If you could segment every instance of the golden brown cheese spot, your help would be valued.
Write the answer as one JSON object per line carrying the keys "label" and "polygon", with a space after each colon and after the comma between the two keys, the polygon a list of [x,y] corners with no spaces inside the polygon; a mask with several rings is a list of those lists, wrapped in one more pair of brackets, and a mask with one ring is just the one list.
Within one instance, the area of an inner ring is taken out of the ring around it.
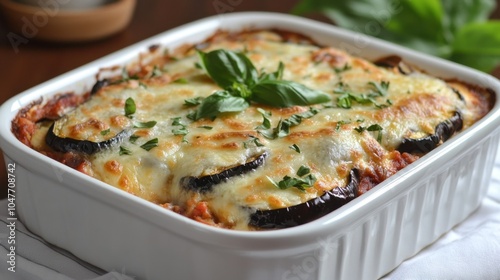
{"label": "golden brown cheese spot", "polygon": [[334,78],[334,74],[332,73],[322,72],[324,73],[320,73],[314,76],[313,78],[317,83],[321,83],[329,81]]}
{"label": "golden brown cheese spot", "polygon": [[118,186],[123,190],[127,191],[128,192],[132,192],[130,191],[131,187],[130,184],[130,180],[126,174],[123,174],[120,178],[118,182]]}
{"label": "golden brown cheese spot", "polygon": [[286,68],[292,73],[296,75],[303,75],[305,74],[307,69],[308,69],[307,65],[311,62],[310,61],[309,59],[305,57],[293,57],[291,63],[286,63]]}
{"label": "golden brown cheese spot", "polygon": [[282,208],[286,206],[280,198],[273,195],[270,195],[267,200],[272,210],[273,209]]}
{"label": "golden brown cheese spot", "polygon": [[338,68],[350,63],[350,61],[349,57],[345,52],[332,48],[324,48],[313,52],[312,55],[312,60],[317,63],[321,62],[325,62],[329,64],[331,67],[335,67]]}
{"label": "golden brown cheese spot", "polygon": [[82,123],[77,124],[69,127],[70,134],[70,137],[78,139],[88,139],[85,135],[91,134],[91,135],[99,133],[104,130],[108,129],[109,127],[107,124],[97,119],[92,118]]}
{"label": "golden brown cheese spot", "polygon": [[445,97],[433,94],[420,94],[418,95],[414,95],[402,100],[391,106],[382,110],[374,111],[373,118],[379,121],[387,119],[409,118],[412,117],[426,118],[435,116],[440,113],[445,109],[449,108],[449,100]]}
{"label": "golden brown cheese spot", "polygon": [[252,128],[249,124],[241,121],[241,120],[230,118],[223,118],[223,121],[226,126],[232,129],[237,130],[246,130]]}
{"label": "golden brown cheese spot", "polygon": [[125,127],[129,124],[130,120],[125,116],[121,115],[118,115],[110,117],[110,121],[111,125],[115,126],[116,127]]}
{"label": "golden brown cheese spot", "polygon": [[122,173],[123,167],[118,161],[114,160],[110,160],[105,163],[105,170],[113,174],[118,175]]}
{"label": "golden brown cheese spot", "polygon": [[351,61],[351,67],[355,69],[362,69],[364,72],[369,73],[372,75],[376,75],[378,76],[373,76],[373,78],[378,80],[379,79],[383,78],[383,77],[379,75],[383,72],[381,69],[372,63],[368,61],[360,59],[354,58]]}
{"label": "golden brown cheese spot", "polygon": [[273,115],[282,116],[290,116],[294,114],[297,114],[305,112],[309,110],[307,107],[299,106],[290,106],[292,107],[278,108],[269,108],[269,111],[271,111]]}
{"label": "golden brown cheese spot", "polygon": [[[364,137],[362,141],[361,140],[361,145],[365,151],[371,158],[373,160],[377,162],[381,162],[386,153],[385,149],[373,138],[371,137]],[[366,135],[369,133],[365,131],[362,133]]]}
{"label": "golden brown cheese spot", "polygon": [[226,149],[230,150],[234,150],[242,148],[241,147],[239,143],[229,142],[231,143],[225,143],[221,145],[221,149],[226,150]]}
{"label": "golden brown cheese spot", "polygon": [[123,107],[125,103],[125,101],[126,100],[122,99],[115,98],[111,100],[111,104],[115,107]]}
{"label": "golden brown cheese spot", "polygon": [[351,166],[347,164],[343,163],[345,164],[340,163],[336,168],[337,174],[338,172],[339,177],[347,177],[351,169]]}

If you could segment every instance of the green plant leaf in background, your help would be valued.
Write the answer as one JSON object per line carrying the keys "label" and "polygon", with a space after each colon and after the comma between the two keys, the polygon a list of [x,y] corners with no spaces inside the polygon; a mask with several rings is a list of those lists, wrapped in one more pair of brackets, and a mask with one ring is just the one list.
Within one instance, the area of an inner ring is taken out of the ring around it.
{"label": "green plant leaf in background", "polygon": [[469,24],[459,30],[453,43],[453,52],[451,58],[451,60],[470,66],[483,71],[488,72],[500,63],[500,20],[479,23]]}
{"label": "green plant leaf in background", "polygon": [[491,72],[500,62],[500,45],[498,40],[500,29],[495,21],[487,21],[488,17],[495,8],[496,0],[352,0],[348,1],[332,0],[303,0],[291,11],[296,14],[304,14],[312,12],[319,12],[325,15],[339,26],[397,43],[429,54],[438,56],[464,64],[486,72]]}

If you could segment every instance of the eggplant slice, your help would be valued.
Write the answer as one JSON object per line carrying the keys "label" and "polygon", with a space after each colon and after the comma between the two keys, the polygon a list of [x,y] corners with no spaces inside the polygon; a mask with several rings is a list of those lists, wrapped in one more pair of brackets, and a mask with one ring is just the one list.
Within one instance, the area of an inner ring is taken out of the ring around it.
{"label": "eggplant slice", "polygon": [[384,57],[380,58],[374,62],[375,65],[386,68],[397,68],[400,73],[404,75],[408,75],[415,71],[408,65],[403,62],[401,57],[400,57],[396,55],[391,55]]}
{"label": "eggplant slice", "polygon": [[123,130],[113,137],[107,140],[99,142],[94,142],[87,140],[80,140],[72,138],[62,137],[57,136],[54,132],[55,123],[53,123],[49,129],[47,133],[45,138],[46,144],[56,151],[65,153],[70,151],[79,152],[87,154],[93,154],[102,150],[107,149],[120,143],[125,138],[130,134],[128,130]]}
{"label": "eggplant slice", "polygon": [[357,197],[359,183],[360,179],[359,170],[355,169],[351,169],[349,176],[349,183],[344,187],[338,187],[326,192],[319,197],[310,200],[300,204],[284,208],[269,210],[256,210],[255,213],[251,214],[249,225],[265,229],[276,229],[292,227],[306,223],[319,218],[337,209]]}
{"label": "eggplant slice", "polygon": [[424,154],[429,152],[438,146],[441,142],[445,142],[447,140],[456,132],[460,131],[463,127],[463,120],[462,115],[459,111],[455,111],[454,115],[450,118],[438,124],[435,129],[435,133],[426,137],[418,139],[411,139],[407,138],[403,139],[402,143],[398,146],[397,150],[402,153],[404,152],[411,153],[419,153]]}
{"label": "eggplant slice", "polygon": [[264,152],[247,163],[226,169],[216,174],[199,177],[189,176],[181,178],[180,185],[185,189],[202,193],[207,193],[205,192],[211,191],[213,186],[222,182],[232,177],[244,174],[253,170],[264,164],[265,159],[268,155],[267,152]]}
{"label": "eggplant slice", "polygon": [[101,80],[98,80],[93,86],[90,92],[91,95],[93,95],[99,91],[102,88],[110,84],[109,80],[105,79]]}

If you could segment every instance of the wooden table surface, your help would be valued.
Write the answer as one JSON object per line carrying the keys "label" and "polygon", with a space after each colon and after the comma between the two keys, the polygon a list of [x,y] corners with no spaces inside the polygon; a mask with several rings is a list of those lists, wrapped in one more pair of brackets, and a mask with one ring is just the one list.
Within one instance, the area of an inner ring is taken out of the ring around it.
{"label": "wooden table surface", "polygon": [[[134,15],[131,23],[124,31],[111,37],[94,42],[74,44],[56,44],[31,40],[27,43],[20,45],[19,52],[15,52],[7,37],[9,30],[0,16],[0,104],[9,98],[36,85],[98,58],[161,32],[198,19],[217,14],[223,6],[229,12],[252,11],[270,11],[288,13],[299,0],[264,1],[260,0],[190,0],[178,1],[152,0],[138,0]],[[0,160],[0,198],[5,197],[7,181],[5,168],[3,160]],[[493,17],[500,18],[500,11],[498,7]],[[500,71],[496,71],[495,76],[500,77]],[[315,15],[316,19],[324,19]]]}

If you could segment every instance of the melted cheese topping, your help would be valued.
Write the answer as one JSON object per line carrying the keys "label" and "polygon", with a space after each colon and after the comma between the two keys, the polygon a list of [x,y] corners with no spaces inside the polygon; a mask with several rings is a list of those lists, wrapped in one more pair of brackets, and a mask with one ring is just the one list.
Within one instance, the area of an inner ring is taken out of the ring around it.
{"label": "melted cheese topping", "polygon": [[[392,165],[393,152],[404,138],[420,138],[433,133],[436,125],[451,117],[456,110],[464,112],[465,124],[469,125],[478,116],[470,116],[468,109],[446,82],[421,73],[406,75],[375,66],[371,63],[338,50],[309,45],[282,42],[280,37],[272,32],[260,31],[210,41],[205,51],[220,49],[244,51],[259,71],[274,72],[281,61],[285,64],[283,80],[295,81],[329,94],[333,102],[314,106],[319,112],[291,129],[289,136],[269,140],[255,130],[264,120],[257,107],[272,113],[271,122],[274,128],[280,120],[311,109],[307,107],[274,108],[256,104],[239,113],[224,114],[213,120],[202,119],[194,122],[185,116],[196,108],[186,106],[184,100],[189,98],[206,97],[220,89],[202,70],[195,67],[198,58],[192,49],[176,59],[157,66],[164,71],[160,77],[124,81],[102,88],[86,102],[65,116],[56,129],[58,136],[98,142],[108,140],[124,130],[139,137],[133,142],[126,137],[119,145],[87,157],[91,170],[87,173],[109,184],[156,203],[178,205],[183,213],[197,210],[201,202],[207,207],[214,223],[228,228],[247,229],[251,209],[275,209],[296,205],[319,196],[326,191],[347,184],[349,172],[353,167],[362,170],[384,170],[390,177],[395,171]],[[243,164],[263,153],[268,153],[263,165],[248,173],[232,177],[213,186],[213,191],[199,193],[183,188],[180,183],[184,177],[199,177],[218,173],[228,168]],[[333,92],[337,88],[348,85],[349,91],[360,95],[375,92],[374,84],[389,83],[387,95],[373,98],[377,104],[385,104],[382,108],[369,104],[353,103],[351,109],[339,108],[336,103],[341,94]],[[276,187],[269,179],[278,182],[285,176],[297,177],[296,173],[301,166],[308,166],[318,181],[304,191],[294,188],[283,190]],[[137,105],[132,118],[125,117],[124,106],[126,98],[132,98]],[[181,128],[172,121],[176,117],[190,131],[185,135],[174,135],[173,130]],[[148,151],[140,146],[153,138],[158,138],[158,146]],[[153,128],[134,128],[134,123],[153,121],[158,122]],[[383,127],[381,131],[359,131],[375,124]],[[130,155],[120,155],[120,148],[130,150]],[[295,144],[301,149],[300,154],[289,147]],[[184,78],[186,83],[173,82],[174,78]],[[252,137],[257,137],[263,145],[256,145]]]}

